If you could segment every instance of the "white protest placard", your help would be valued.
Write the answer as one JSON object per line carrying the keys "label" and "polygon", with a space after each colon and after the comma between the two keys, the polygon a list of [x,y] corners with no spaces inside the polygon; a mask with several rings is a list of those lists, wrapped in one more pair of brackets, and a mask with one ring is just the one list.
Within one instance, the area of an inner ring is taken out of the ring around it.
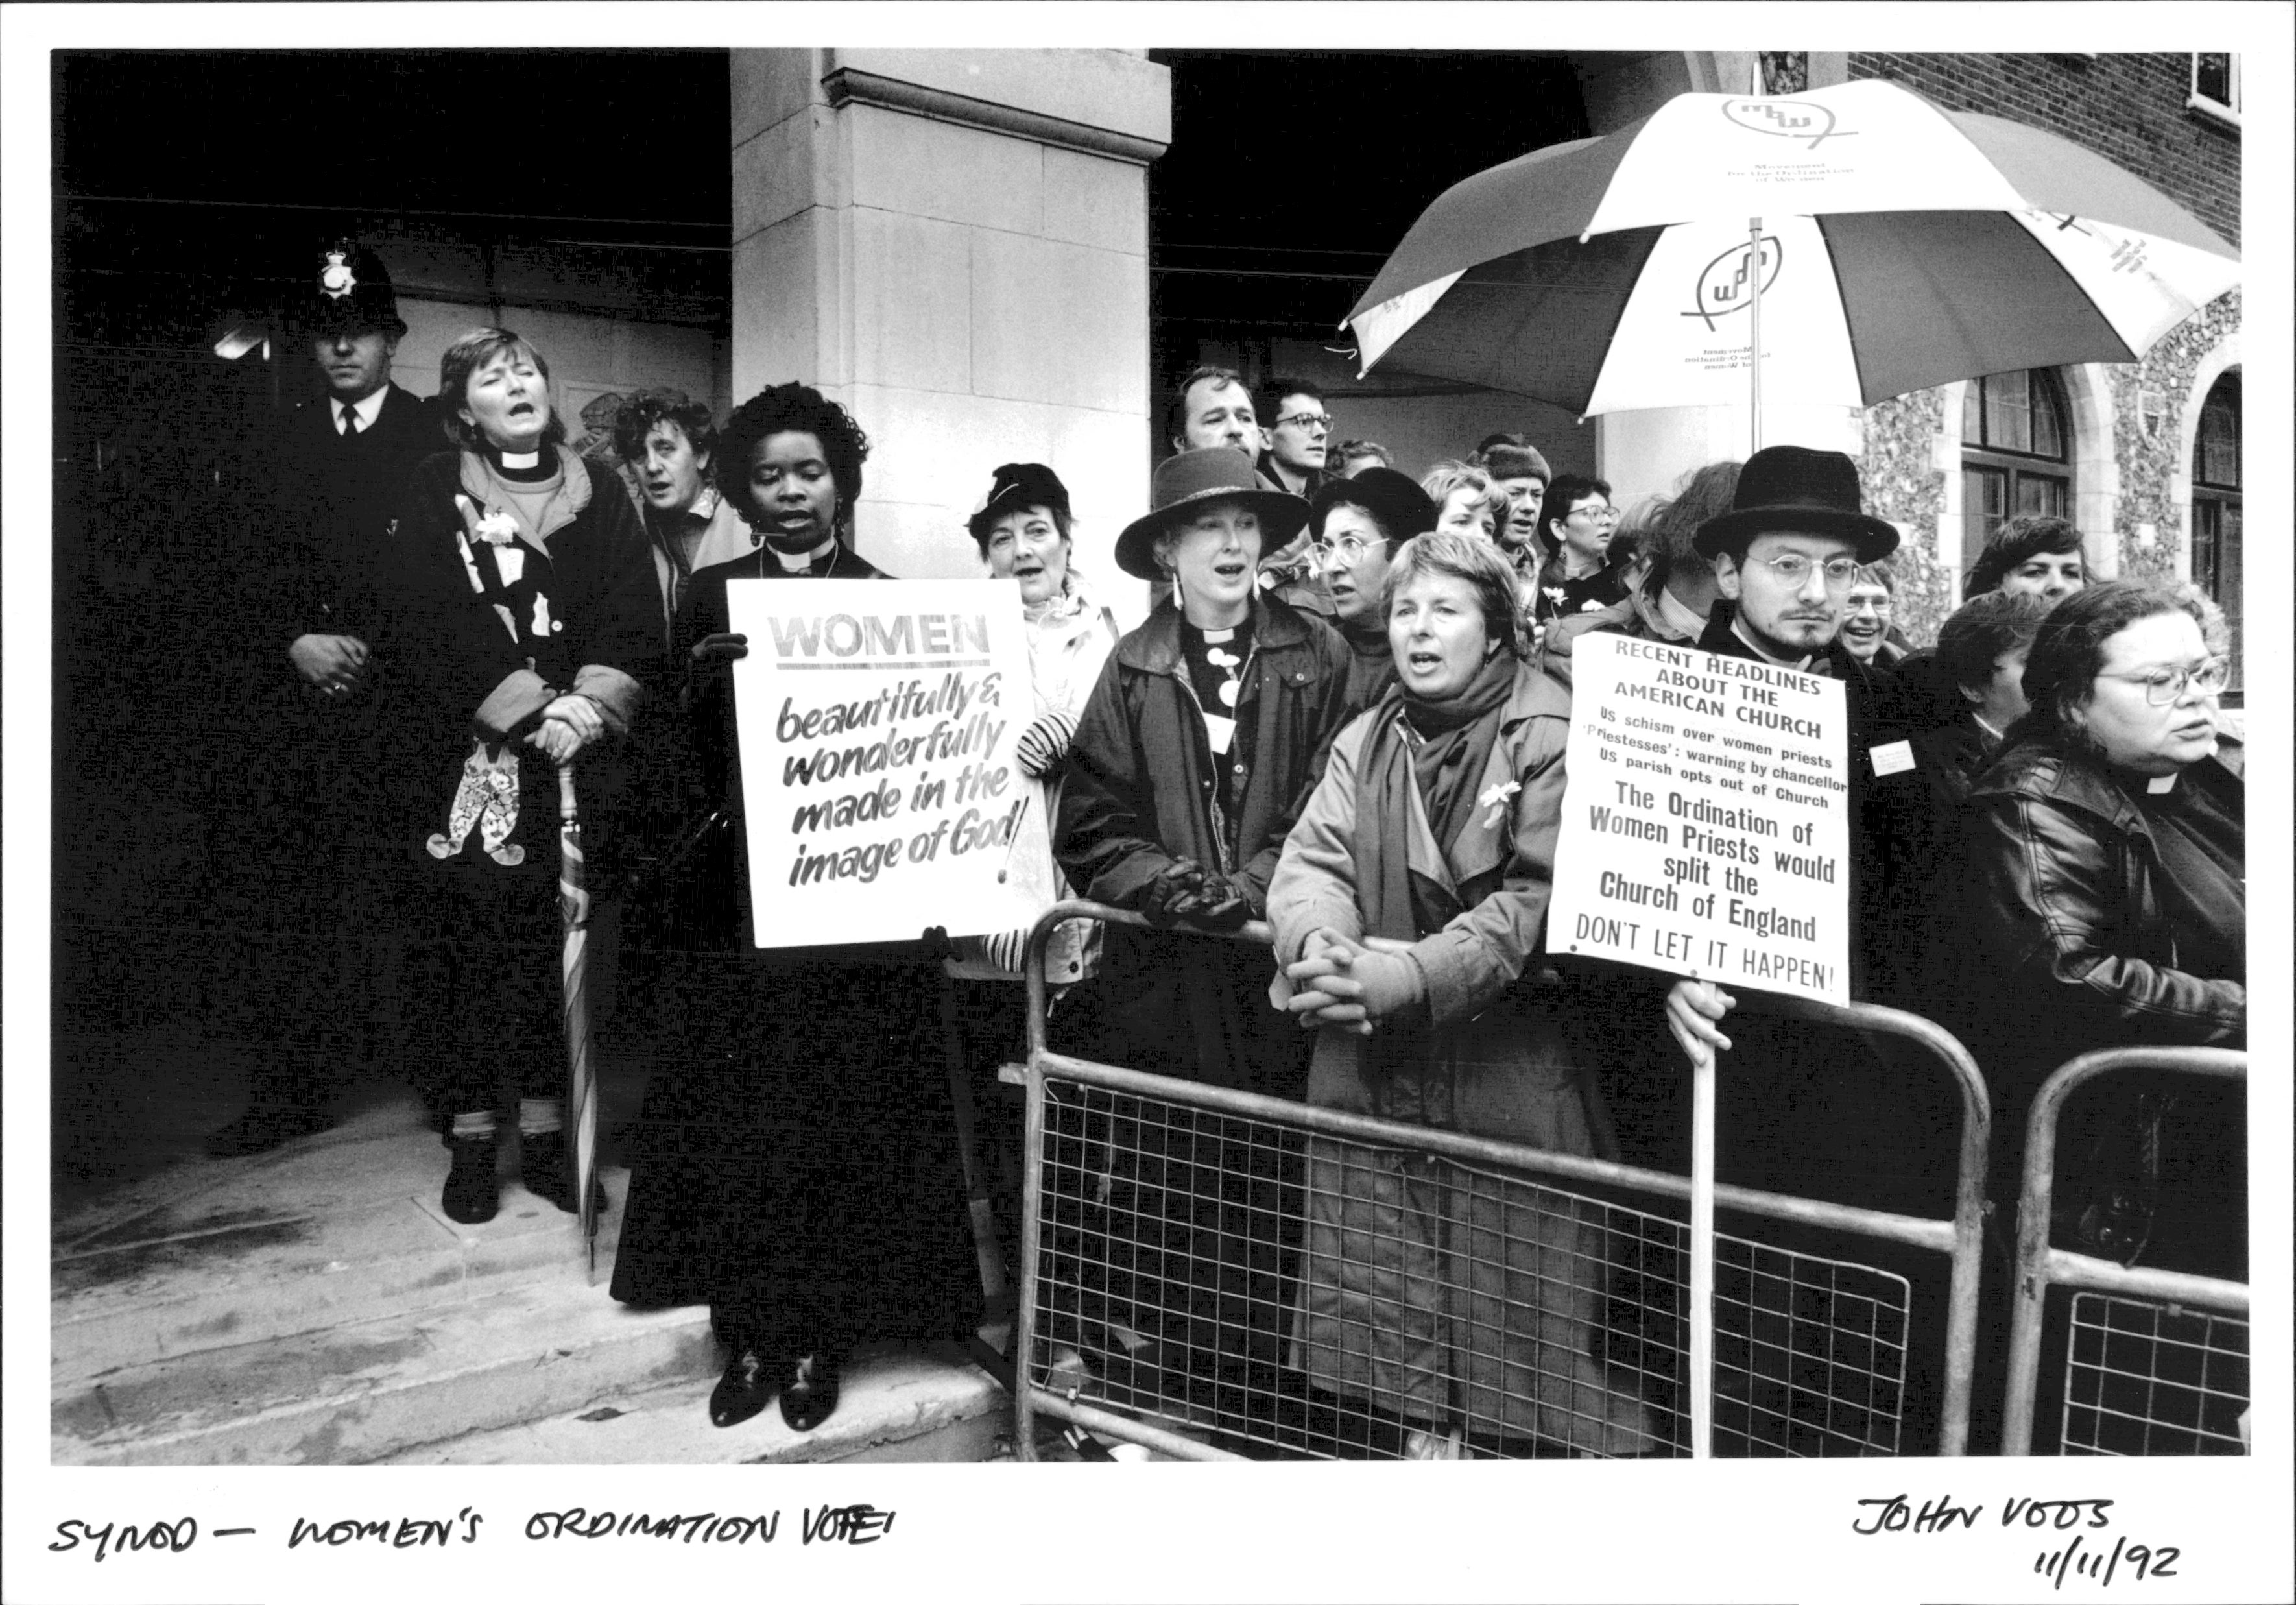
{"label": "white protest placard", "polygon": [[1848,730],[1843,687],[1834,679],[1688,648],[1595,631],[1574,643],[1568,778],[1547,931],[1547,951],[1598,956],[1711,981],[1848,1002],[1849,852]]}
{"label": "white protest placard", "polygon": [[1042,789],[1018,769],[1014,747],[1034,712],[1022,612],[1014,583],[990,580],[750,580],[727,583],[729,624],[749,638],[749,654],[734,666],[755,945],[771,947],[911,940],[935,925],[956,936],[1029,926],[1054,901]]}

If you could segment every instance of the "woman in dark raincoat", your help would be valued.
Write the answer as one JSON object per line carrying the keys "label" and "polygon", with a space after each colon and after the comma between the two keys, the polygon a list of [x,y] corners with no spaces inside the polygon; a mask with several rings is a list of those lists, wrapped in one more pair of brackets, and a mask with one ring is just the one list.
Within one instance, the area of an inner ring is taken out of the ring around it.
{"label": "woman in dark raincoat", "polygon": [[[1182,922],[1230,930],[1261,914],[1281,844],[1343,712],[1350,654],[1330,629],[1255,588],[1258,556],[1297,535],[1308,512],[1304,500],[1259,486],[1249,458],[1228,448],[1205,448],[1168,458],[1153,477],[1154,510],[1126,529],[1116,546],[1118,566],[1142,579],[1171,579],[1174,597],[1118,644],[1086,704],[1071,748],[1055,851],[1080,895],[1143,912],[1160,927]],[[1269,1314],[1280,1303],[1272,1162],[1263,1151],[1248,1163],[1208,1127],[1201,1135],[1181,1110],[1168,1123],[1115,1124],[1111,1230],[1134,1237],[1104,1292],[1109,1355],[1128,1354],[1134,1371],[1244,1384],[1248,1349],[1254,1398],[1271,1398],[1279,1338]],[[1192,934],[1110,926],[1100,976],[1074,992],[1061,1045],[1093,1058],[1223,1087],[1295,1099],[1302,1090],[1300,1035],[1265,997],[1275,967],[1267,952]]]}

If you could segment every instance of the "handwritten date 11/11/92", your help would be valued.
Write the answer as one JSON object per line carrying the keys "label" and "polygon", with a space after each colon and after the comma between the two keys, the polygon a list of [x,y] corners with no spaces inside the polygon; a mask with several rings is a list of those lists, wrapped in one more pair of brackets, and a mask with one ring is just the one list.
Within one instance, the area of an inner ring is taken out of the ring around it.
{"label": "handwritten date 11/11/92", "polygon": [[[2049,1577],[2054,1589],[2061,1591],[2068,1578],[2108,1586],[2121,1577],[2136,1581],[2175,1576],[2182,1552],[2177,1546],[2131,1543],[2126,1536],[2116,1537],[2109,1552],[2087,1536],[2087,1531],[2110,1527],[2112,1499],[2038,1500],[2020,1497],[2006,1501],[1997,1519],[2001,1527],[2082,1529],[2062,1546],[2037,1553],[2033,1572]],[[1913,1506],[1906,1494],[1857,1501],[1864,1512],[1853,1521],[1853,1531],[1861,1535],[1900,1533],[1930,1534],[1974,1528],[1985,1505],[1958,1505],[1948,1494]]]}

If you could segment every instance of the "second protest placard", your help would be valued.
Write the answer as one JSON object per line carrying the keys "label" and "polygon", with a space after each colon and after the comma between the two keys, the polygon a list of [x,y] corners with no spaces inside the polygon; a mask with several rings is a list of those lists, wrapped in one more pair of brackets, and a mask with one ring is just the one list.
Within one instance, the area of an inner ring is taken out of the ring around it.
{"label": "second protest placard", "polygon": [[1547,950],[1615,959],[1706,979],[1841,1002],[1849,1000],[1849,770],[1843,687],[1836,680],[1758,662],[1596,631],[1578,638],[1572,651],[1573,705],[1566,791],[1547,929]]}

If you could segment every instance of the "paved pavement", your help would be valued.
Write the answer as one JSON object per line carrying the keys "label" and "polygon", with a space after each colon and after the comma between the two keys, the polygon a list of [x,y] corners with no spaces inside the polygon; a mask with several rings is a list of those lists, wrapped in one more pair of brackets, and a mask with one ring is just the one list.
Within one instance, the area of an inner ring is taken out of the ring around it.
{"label": "paved pavement", "polygon": [[[773,1410],[734,1430],[709,1427],[703,1403],[722,1363],[701,1308],[634,1313],[605,1294],[627,1172],[610,1163],[597,1273],[587,1275],[573,1218],[523,1191],[506,1142],[502,1212],[478,1227],[453,1223],[438,1208],[446,1157],[416,1099],[381,1082],[355,1088],[337,1128],[250,1158],[215,1162],[197,1153],[200,1136],[234,1113],[237,1075],[190,1043],[148,1040],[66,1053],[78,1077],[71,1121],[104,1116],[111,1140],[60,1132],[52,1260],[52,1455],[58,1463],[656,1463],[867,1459],[985,1460],[1009,1453],[1010,1400],[956,1350],[866,1353],[850,1370],[840,1412],[814,1435],[790,1434]],[[608,1122],[636,1111],[627,1084],[603,1099]]]}

